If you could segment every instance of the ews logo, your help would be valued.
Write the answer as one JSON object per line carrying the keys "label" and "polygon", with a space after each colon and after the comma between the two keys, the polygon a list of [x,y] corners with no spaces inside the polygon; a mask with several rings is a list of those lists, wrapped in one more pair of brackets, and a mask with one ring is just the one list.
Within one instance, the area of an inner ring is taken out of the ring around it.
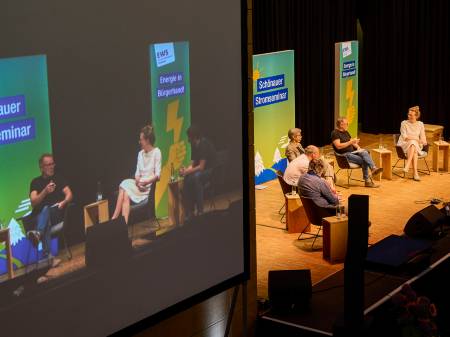
{"label": "ews logo", "polygon": [[165,57],[169,55],[169,52],[166,48],[165,50],[158,52],[157,53],[157,58],[159,59]]}
{"label": "ews logo", "polygon": [[175,62],[175,60],[174,43],[164,43],[160,44],[155,44],[154,47],[155,57],[156,55],[156,61],[157,67],[159,67]]}

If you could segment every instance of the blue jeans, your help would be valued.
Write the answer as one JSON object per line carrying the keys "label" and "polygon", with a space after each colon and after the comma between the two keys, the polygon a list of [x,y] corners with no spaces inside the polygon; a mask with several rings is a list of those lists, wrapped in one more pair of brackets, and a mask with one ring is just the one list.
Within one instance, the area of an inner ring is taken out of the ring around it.
{"label": "blue jeans", "polygon": [[192,215],[192,214],[196,206],[199,213],[203,213],[204,195],[204,187],[210,175],[209,169],[204,171],[198,171],[192,174],[185,176],[184,181],[183,193],[184,207],[186,212],[188,216]]}
{"label": "blue jeans", "polygon": [[56,224],[62,220],[63,216],[63,211],[55,207],[44,206],[41,210],[37,217],[37,224],[36,229],[40,234],[40,238],[42,242],[43,248],[43,255],[46,256],[50,253],[51,243],[51,229],[52,225]]}
{"label": "blue jeans", "polygon": [[369,181],[369,169],[374,169],[375,165],[369,153],[365,150],[364,151],[357,153],[354,154],[349,152],[343,154],[347,157],[347,158],[349,162],[357,164],[361,166],[362,167],[363,175],[363,179],[367,181],[368,179]]}

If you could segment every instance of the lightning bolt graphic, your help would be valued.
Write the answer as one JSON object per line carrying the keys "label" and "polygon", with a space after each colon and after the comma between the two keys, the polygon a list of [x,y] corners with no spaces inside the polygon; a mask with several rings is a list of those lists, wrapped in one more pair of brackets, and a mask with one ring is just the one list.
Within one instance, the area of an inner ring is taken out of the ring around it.
{"label": "lightning bolt graphic", "polygon": [[155,195],[155,201],[158,206],[164,194],[167,190],[169,181],[171,176],[171,165],[173,165],[176,171],[178,169],[184,159],[185,153],[180,160],[181,160],[177,165],[177,152],[179,148],[175,146],[180,142],[181,133],[184,117],[178,117],[179,104],[179,100],[175,100],[167,105],[167,115],[166,132],[173,130],[173,142],[169,149],[168,158],[166,164],[162,167],[161,172],[160,181],[158,184],[159,186],[163,186],[163,188],[156,188]]}
{"label": "lightning bolt graphic", "polygon": [[179,107],[179,100],[176,100],[176,101],[169,103],[167,107],[167,122],[166,131],[168,132],[172,130],[174,131],[174,143],[177,143],[179,141],[180,137],[181,130],[183,122],[183,117],[178,118],[177,115]]}
{"label": "lightning bolt graphic", "polygon": [[346,115],[349,126],[351,124],[355,116],[354,117],[356,110],[353,102],[355,93],[353,89],[353,80],[351,79],[346,82],[346,92],[347,108]]}

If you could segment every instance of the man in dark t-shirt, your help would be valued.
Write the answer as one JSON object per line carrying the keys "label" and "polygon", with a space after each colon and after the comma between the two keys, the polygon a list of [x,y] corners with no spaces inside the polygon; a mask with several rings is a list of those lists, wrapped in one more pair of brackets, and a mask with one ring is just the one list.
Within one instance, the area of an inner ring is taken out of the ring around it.
{"label": "man in dark t-shirt", "polygon": [[180,169],[180,175],[184,176],[183,199],[184,208],[187,218],[192,216],[196,206],[198,215],[203,214],[204,191],[204,186],[210,177],[211,171],[216,166],[216,153],[214,147],[206,138],[202,137],[197,127],[193,125],[187,131],[188,139],[191,145],[191,164],[189,167]]}
{"label": "man in dark t-shirt", "polygon": [[45,258],[48,258],[50,263],[54,267],[60,263],[59,259],[54,259],[51,254],[50,248],[51,238],[51,226],[59,222],[63,219],[64,210],[67,205],[72,199],[72,193],[66,180],[60,175],[55,173],[55,164],[53,155],[49,154],[43,154],[39,160],[39,165],[41,172],[41,176],[34,178],[30,185],[30,198],[33,209],[31,215],[36,225],[36,230],[28,231],[28,236],[35,246],[41,241],[43,245],[43,254]]}
{"label": "man in dark t-shirt", "polygon": [[[371,177],[380,174],[383,169],[376,167],[370,155],[367,150],[363,149],[359,146],[359,138],[352,138],[348,130],[348,122],[346,118],[338,118],[336,125],[336,129],[332,131],[331,136],[332,145],[336,153],[345,155],[349,162],[357,164],[361,166],[366,187],[379,187],[373,183]],[[368,174],[370,169],[371,176]]]}

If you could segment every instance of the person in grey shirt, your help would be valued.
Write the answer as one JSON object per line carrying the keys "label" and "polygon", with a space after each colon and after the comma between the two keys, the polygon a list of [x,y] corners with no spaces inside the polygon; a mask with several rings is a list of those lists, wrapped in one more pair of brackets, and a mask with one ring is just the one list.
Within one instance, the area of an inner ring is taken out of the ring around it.
{"label": "person in grey shirt", "polygon": [[299,190],[301,196],[307,198],[312,199],[317,206],[326,208],[335,209],[335,207],[339,202],[338,195],[332,192],[329,185],[322,177],[324,174],[324,169],[325,165],[322,159],[312,159],[309,164],[308,172],[300,177],[298,184]]}
{"label": "person in grey shirt", "polygon": [[287,146],[285,152],[286,157],[290,163],[292,161],[296,158],[305,153],[305,149],[302,146],[300,142],[302,138],[301,131],[301,129],[297,128],[292,128],[288,130],[288,137],[290,141]]}

